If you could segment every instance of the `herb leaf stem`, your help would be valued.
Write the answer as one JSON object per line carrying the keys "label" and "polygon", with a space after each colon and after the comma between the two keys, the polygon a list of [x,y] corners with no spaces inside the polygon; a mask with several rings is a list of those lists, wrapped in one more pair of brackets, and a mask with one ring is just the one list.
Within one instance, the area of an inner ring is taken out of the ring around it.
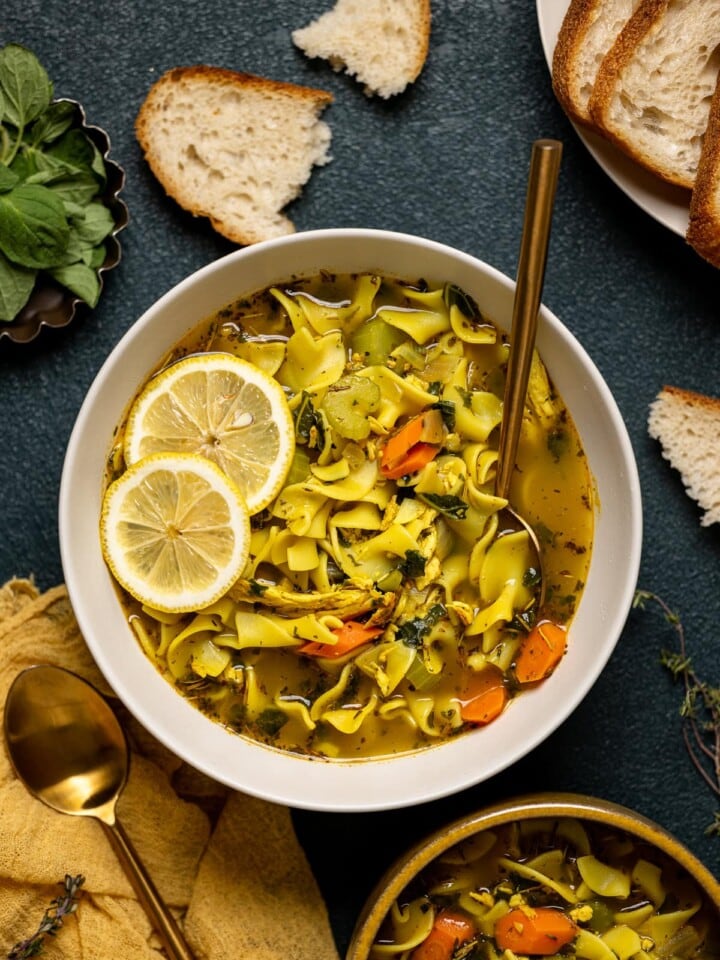
{"label": "herb leaf stem", "polygon": [[[647,601],[652,601],[660,608],[666,620],[674,629],[677,640],[677,651],[670,651],[665,649],[661,651],[660,662],[672,675],[675,680],[681,680],[684,688],[684,695],[680,710],[682,736],[686,749],[693,764],[703,780],[716,796],[720,798],[720,687],[711,685],[699,677],[688,654],[685,630],[680,619],[659,596],[648,591],[636,591],[634,607],[644,608]],[[720,836],[720,810],[706,832]]]}

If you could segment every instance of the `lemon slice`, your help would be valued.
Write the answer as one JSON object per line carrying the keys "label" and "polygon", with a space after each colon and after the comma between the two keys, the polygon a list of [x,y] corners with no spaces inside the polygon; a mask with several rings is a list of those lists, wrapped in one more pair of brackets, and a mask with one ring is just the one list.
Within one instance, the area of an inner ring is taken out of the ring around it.
{"label": "lemon slice", "polygon": [[100,529],[103,555],[115,578],[135,599],[158,610],[172,612],[200,609],[221,597],[242,573],[249,553],[250,535],[249,511],[237,486],[211,461],[194,454],[154,454],[131,467],[107,488],[103,502]]}
{"label": "lemon slice", "polygon": [[148,455],[159,452],[193,452],[214,461],[239,487],[252,515],[267,506],[281,490],[294,456],[295,437],[292,417],[282,387],[266,372],[246,361],[229,354],[209,353],[190,356],[171,365],[151,379],[131,408],[126,428],[124,451],[126,463],[132,465]]}

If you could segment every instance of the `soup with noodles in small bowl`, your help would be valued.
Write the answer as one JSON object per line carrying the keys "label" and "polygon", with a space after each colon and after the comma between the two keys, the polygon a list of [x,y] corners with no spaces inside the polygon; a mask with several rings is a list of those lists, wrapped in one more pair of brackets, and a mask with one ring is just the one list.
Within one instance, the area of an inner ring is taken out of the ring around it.
{"label": "soup with noodles in small bowl", "polygon": [[[284,764],[308,760],[310,802],[300,786],[290,803],[324,806],[323,769],[378,771],[379,793],[343,803],[362,807],[404,804],[403,788],[380,775],[381,764],[414,762],[479,735],[513,745],[517,723],[524,750],[581,697],[616,641],[637,572],[639,543],[637,479],[620,418],[595,368],[557,321],[541,318],[509,504],[532,524],[540,541],[542,574],[526,532],[508,525],[495,484],[507,356],[511,285],[485,265],[427,241],[368,231],[326,231],[271,243],[240,252],[188,279],[140,320],[108,360],[84,406],[69,449],[61,498],[61,533],[69,590],[91,648],[122,690],[149,727],[188,760],[243,789],[260,763],[263,796],[286,797]],[[72,450],[88,430],[106,446],[96,496],[103,589],[115,597],[127,662],[101,638],[86,583],[76,578],[78,529],[68,518],[80,505]],[[611,627],[593,650],[588,645],[589,605],[598,604],[607,543],[616,550],[617,510],[631,549],[624,557],[626,579],[613,585]],[[453,772],[442,783],[409,789],[452,791]],[[525,702],[541,712],[529,724],[519,715]],[[561,706],[549,692],[565,673]],[[99,396],[112,396],[103,406],[104,437],[99,433]],[[170,725],[169,710],[181,709],[182,730]],[[489,750],[490,766],[505,766],[506,756]],[[250,751],[250,774],[236,765]]]}
{"label": "soup with noodles in small bowl", "polygon": [[570,794],[544,794],[502,802],[441,829],[408,852],[379,881],[357,923],[346,960],[495,960],[518,957],[574,957],[588,960],[714,960],[720,956],[720,884],[694,856],[663,828],[630,809],[598,799]]}

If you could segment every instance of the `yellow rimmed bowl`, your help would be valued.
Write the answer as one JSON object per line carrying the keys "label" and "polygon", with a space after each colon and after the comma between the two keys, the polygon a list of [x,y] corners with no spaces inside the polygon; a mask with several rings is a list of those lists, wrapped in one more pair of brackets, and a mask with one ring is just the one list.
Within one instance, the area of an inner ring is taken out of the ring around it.
{"label": "yellow rimmed bowl", "polygon": [[499,802],[447,824],[415,844],[386,870],[367,899],[352,933],[345,960],[367,960],[385,919],[393,905],[427,868],[457,844],[470,840],[486,830],[490,831],[513,824],[526,824],[534,820],[576,819],[583,824],[604,826],[648,846],[651,851],[672,864],[677,879],[682,876],[690,878],[705,899],[707,910],[716,909],[720,918],[720,882],[691,851],[665,828],[638,812],[617,803],[587,795],[548,792],[523,796]]}

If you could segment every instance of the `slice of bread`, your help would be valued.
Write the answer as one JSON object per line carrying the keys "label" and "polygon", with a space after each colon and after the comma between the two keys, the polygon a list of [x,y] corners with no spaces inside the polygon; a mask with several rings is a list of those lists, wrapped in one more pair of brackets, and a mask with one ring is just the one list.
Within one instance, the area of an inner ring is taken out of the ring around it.
{"label": "slice of bread", "polygon": [[200,65],[171,69],[153,85],[139,111],[135,126],[137,137],[151,169],[168,194],[193,215],[208,217],[216,230],[235,243],[248,244],[294,232],[294,224],[281,211],[284,206],[298,196],[316,164],[327,164],[331,130],[318,116],[333,99],[331,93],[210,66]]}
{"label": "slice of bread", "polygon": [[715,266],[720,268],[720,82],[717,83],[711,106],[708,124],[699,161],[695,183],[691,197],[689,223],[685,238],[699,254]]}
{"label": "slice of bread", "polygon": [[610,49],[637,6],[639,0],[571,0],[562,23],[553,56],[552,69],[553,88],[559,101],[570,118],[585,125],[593,125],[588,106],[590,97],[600,65],[606,53]]}
{"label": "slice of bread", "polygon": [[718,458],[718,442],[720,438],[720,398],[711,397],[673,386],[664,386],[650,406],[648,421],[649,434],[660,442],[663,455],[679,473],[689,496],[695,500],[705,512],[700,521],[703,527],[720,521],[720,462]]}
{"label": "slice of bread", "polygon": [[369,95],[376,94],[385,99],[400,93],[419,76],[428,52],[431,19],[430,0],[338,0],[334,7],[306,26],[292,32],[292,40],[308,57],[326,59],[337,70],[344,68],[362,84]]}
{"label": "slice of bread", "polygon": [[716,83],[720,53],[720,0],[642,0],[600,66],[589,104],[591,118],[611,140],[638,162],[667,181],[682,187],[692,188],[696,175],[703,137],[708,121],[710,102]]}

